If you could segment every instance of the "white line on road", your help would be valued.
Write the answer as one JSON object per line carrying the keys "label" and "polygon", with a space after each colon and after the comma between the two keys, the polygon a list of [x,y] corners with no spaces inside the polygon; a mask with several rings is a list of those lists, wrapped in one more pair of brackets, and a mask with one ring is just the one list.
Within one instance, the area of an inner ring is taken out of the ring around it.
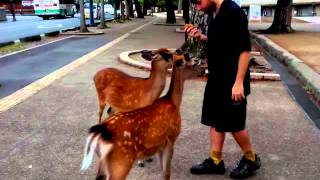
{"label": "white line on road", "polygon": [[61,78],[76,68],[92,59],[94,57],[104,52],[124,39],[130,36],[130,34],[140,30],[141,29],[157,20],[158,19],[155,19],[151,21],[127,33],[126,33],[110,42],[99,48],[81,57],[61,68],[36,81],[23,88],[8,96],[1,99],[0,100],[0,113],[5,111],[9,109],[22,102],[33,95],[51,84],[56,80]]}

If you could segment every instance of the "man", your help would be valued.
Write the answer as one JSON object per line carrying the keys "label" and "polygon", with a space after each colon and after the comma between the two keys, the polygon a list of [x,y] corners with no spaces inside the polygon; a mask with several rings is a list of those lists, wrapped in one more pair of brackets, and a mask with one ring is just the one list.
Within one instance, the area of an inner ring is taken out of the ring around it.
{"label": "man", "polygon": [[250,76],[248,68],[251,48],[250,35],[249,36],[247,17],[241,8],[234,2],[230,0],[199,0],[197,5],[199,10],[210,12],[214,11],[215,17],[211,20],[209,20],[207,37],[195,28],[186,28],[186,32],[191,36],[208,42],[208,67],[209,71],[208,80],[205,91],[204,97],[201,123],[210,127],[211,147],[211,157],[205,160],[200,164],[194,166],[190,169],[192,174],[225,174],[225,168],[222,156],[223,146],[226,132],[231,132],[234,138],[241,148],[244,154],[236,168],[231,172],[230,177],[236,179],[240,179],[247,178],[253,175],[261,166],[260,159],[253,149],[249,139],[248,131],[245,129],[247,97],[250,93]]}

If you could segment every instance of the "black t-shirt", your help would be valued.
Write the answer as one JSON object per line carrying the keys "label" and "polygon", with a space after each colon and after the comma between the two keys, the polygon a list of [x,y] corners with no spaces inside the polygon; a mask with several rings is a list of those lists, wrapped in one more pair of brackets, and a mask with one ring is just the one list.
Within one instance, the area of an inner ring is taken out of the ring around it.
{"label": "black t-shirt", "polygon": [[[232,88],[235,82],[238,68],[239,57],[242,52],[247,51],[251,51],[251,46],[250,35],[248,29],[248,24],[247,17],[243,10],[234,2],[230,0],[224,0],[217,15],[216,15],[214,19],[209,19],[208,33],[208,58],[209,80],[214,82],[215,88],[217,91],[227,93],[228,95],[231,94]],[[248,69],[244,81],[244,91],[245,95],[250,94],[250,74]]]}

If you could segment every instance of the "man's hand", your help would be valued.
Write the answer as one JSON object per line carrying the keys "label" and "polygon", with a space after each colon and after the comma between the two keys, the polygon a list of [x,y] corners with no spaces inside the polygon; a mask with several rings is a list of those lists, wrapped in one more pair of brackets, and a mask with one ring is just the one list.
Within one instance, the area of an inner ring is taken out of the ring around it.
{"label": "man's hand", "polygon": [[239,102],[245,99],[243,81],[244,83],[245,76],[249,65],[250,57],[250,53],[249,51],[245,51],[240,54],[238,66],[238,70],[236,78],[234,85],[232,89],[232,100],[236,102]]}
{"label": "man's hand", "polygon": [[244,90],[243,83],[238,83],[236,82],[233,87],[232,90],[232,100],[236,102],[240,102],[245,99]]}
{"label": "man's hand", "polygon": [[207,36],[203,35],[196,27],[192,26],[186,26],[185,28],[185,32],[189,35],[188,36],[204,41],[207,41]]}

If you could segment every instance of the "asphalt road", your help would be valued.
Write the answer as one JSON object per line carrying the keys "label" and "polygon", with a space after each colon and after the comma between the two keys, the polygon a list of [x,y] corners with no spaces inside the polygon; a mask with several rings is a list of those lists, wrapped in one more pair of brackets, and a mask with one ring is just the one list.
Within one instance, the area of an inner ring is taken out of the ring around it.
{"label": "asphalt road", "polygon": [[[13,41],[17,40],[21,38],[33,36],[62,30],[75,28],[80,26],[80,22],[79,17],[62,19],[58,19],[42,20],[43,19],[36,16],[16,16],[17,20],[16,22],[12,22],[12,17],[8,15],[8,21],[4,22],[0,22],[0,43],[10,42]],[[110,17],[106,17],[106,19],[112,19],[111,15]]]}
{"label": "asphalt road", "polygon": [[100,35],[102,36],[82,37],[73,37],[43,46],[30,50],[2,58],[0,58],[0,99],[14,92],[40,78],[52,72],[82,56],[111,41],[111,37],[106,35]]}

